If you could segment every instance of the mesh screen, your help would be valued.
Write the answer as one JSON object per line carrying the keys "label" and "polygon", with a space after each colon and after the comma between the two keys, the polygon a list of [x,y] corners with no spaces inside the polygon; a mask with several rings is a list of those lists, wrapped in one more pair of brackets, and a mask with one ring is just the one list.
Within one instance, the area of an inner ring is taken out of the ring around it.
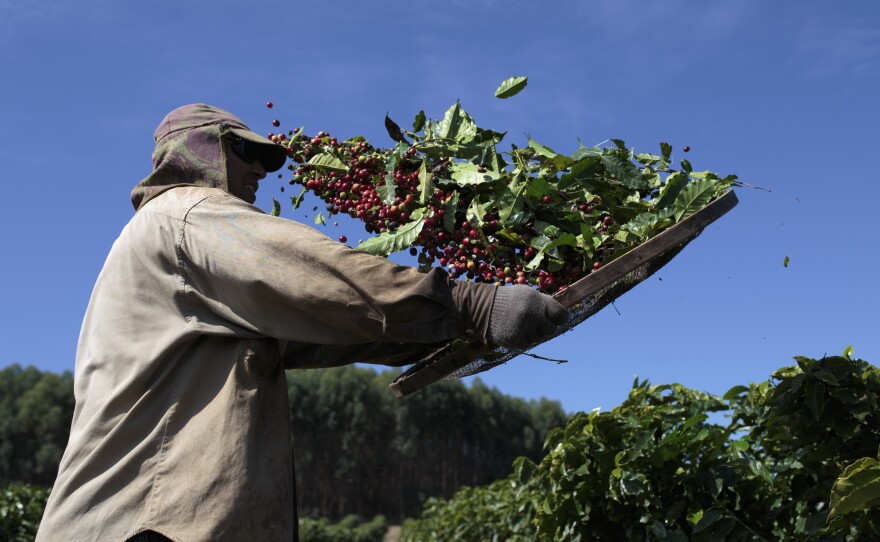
{"label": "mesh screen", "polygon": [[[661,268],[680,252],[687,244],[699,235],[699,231],[678,245],[674,246],[624,275],[608,286],[591,295],[571,308],[571,317],[555,336],[561,335],[582,323],[641,282],[648,278]],[[500,347],[486,355],[476,359],[445,376],[443,380],[452,380],[474,375],[498,366],[550,339],[532,345],[524,350],[511,350]],[[430,363],[431,359],[424,362]]]}

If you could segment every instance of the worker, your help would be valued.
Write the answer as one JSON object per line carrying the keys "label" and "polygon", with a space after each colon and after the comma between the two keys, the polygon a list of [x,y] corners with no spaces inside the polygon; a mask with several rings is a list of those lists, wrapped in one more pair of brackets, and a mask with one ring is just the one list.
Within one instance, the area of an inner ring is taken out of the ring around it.
{"label": "worker", "polygon": [[265,213],[254,205],[260,179],[285,165],[286,149],[251,131],[239,118],[219,108],[194,103],[169,112],[156,130],[152,172],[130,193],[135,213],[113,245],[91,295],[79,338],[74,374],[75,408],[69,441],[37,535],[37,541],[284,541],[297,539],[296,503],[285,369],[330,367],[360,361],[404,365],[437,344],[454,339],[468,339],[517,348],[553,335],[569,314],[557,301],[526,286],[500,287],[451,279],[442,268],[425,273],[343,245],[308,226]]}

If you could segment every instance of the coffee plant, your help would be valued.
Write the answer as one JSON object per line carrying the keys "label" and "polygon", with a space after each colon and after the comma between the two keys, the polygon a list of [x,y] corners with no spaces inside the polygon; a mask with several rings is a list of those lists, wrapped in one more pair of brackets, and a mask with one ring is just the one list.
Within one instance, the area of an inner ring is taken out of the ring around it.
{"label": "coffee plant", "polygon": [[[514,462],[512,475],[489,486],[461,489],[451,500],[427,500],[421,518],[404,524],[403,540],[423,540],[719,541],[831,541],[880,540],[880,429],[880,370],[864,361],[851,358],[849,349],[844,355],[819,359],[797,358],[797,365],[780,369],[765,383],[734,387],[721,398],[674,384],[657,386],[637,379],[626,401],[609,412],[577,413],[565,428],[552,431],[545,442],[547,454],[538,464],[521,457]],[[727,423],[715,422],[726,413]]]}
{"label": "coffee plant", "polygon": [[34,540],[45,506],[49,493],[48,489],[30,485],[21,485],[15,484],[0,488],[0,540],[10,542],[25,542]]}
{"label": "coffee plant", "polygon": [[[526,145],[501,154],[497,149],[506,134],[480,127],[457,101],[438,121],[427,118],[422,110],[416,115],[411,130],[405,130],[386,116],[385,127],[396,145],[386,148],[375,146],[361,136],[341,141],[324,130],[308,136],[302,128],[268,136],[288,149],[290,184],[302,187],[300,193],[290,199],[295,210],[309,191],[325,203],[314,222],[326,224],[327,218],[341,213],[362,221],[370,237],[357,247],[379,256],[408,249],[424,271],[438,264],[454,276],[480,282],[503,284],[530,284],[549,294],[560,290],[704,207],[728,187],[739,184],[734,175],[723,177],[708,171],[696,172],[687,160],[681,160],[679,169],[672,169],[672,145],[662,142],[659,154],[636,153],[620,139],[611,139],[606,146],[580,147],[568,156],[528,138]],[[497,97],[507,98],[525,87],[526,78],[510,78],[496,92]],[[272,214],[280,214],[280,205],[276,200]]]}
{"label": "coffee plant", "polygon": [[299,518],[299,541],[304,542],[381,542],[388,528],[388,524],[384,516],[378,515],[368,521],[362,521],[357,515],[348,515],[335,524],[324,518]]}

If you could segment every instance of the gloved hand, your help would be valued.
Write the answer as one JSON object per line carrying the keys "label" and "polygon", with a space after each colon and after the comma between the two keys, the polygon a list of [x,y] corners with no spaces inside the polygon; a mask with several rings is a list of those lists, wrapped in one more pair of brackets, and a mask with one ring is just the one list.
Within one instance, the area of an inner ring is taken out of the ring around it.
{"label": "gloved hand", "polygon": [[561,304],[549,296],[538,292],[532,288],[525,285],[497,287],[489,322],[489,340],[504,347],[514,349],[522,349],[556,333],[559,326],[565,323],[569,317],[569,311]]}

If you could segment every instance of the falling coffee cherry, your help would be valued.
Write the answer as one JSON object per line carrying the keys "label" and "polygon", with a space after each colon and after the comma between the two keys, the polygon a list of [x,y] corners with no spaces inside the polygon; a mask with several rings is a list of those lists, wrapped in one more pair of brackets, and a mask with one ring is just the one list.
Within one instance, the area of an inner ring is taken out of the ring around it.
{"label": "falling coffee cherry", "polygon": [[280,122],[280,121],[276,119],[272,121],[272,125],[276,127],[279,127],[281,123]]}
{"label": "falling coffee cherry", "polygon": [[690,147],[688,146],[684,146],[683,149],[683,151],[687,153],[688,152],[690,151]]}
{"label": "falling coffee cherry", "polygon": [[270,101],[266,103],[266,107],[270,109],[273,107],[273,103]]}
{"label": "falling coffee cherry", "polygon": [[340,243],[346,243],[347,241],[347,237],[344,235],[340,235],[338,239]]}

